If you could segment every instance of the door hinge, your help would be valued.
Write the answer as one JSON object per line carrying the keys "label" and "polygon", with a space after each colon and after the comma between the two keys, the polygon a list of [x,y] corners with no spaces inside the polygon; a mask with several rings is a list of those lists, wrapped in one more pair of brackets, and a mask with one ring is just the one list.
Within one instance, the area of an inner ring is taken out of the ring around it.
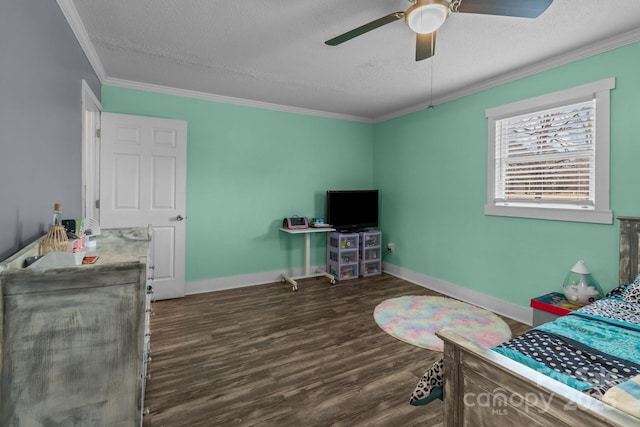
{"label": "door hinge", "polygon": [[95,207],[96,209],[100,209],[100,200],[95,200]]}
{"label": "door hinge", "polygon": [[96,130],[96,137],[99,138],[101,137],[101,129],[99,128],[97,129]]}

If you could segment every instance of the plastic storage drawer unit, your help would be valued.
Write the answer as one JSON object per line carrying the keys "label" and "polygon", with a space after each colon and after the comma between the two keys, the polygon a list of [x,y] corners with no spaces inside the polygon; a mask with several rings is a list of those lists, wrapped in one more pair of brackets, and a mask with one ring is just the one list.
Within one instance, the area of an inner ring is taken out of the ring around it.
{"label": "plastic storage drawer unit", "polygon": [[362,276],[369,276],[381,274],[382,270],[382,253],[381,249],[382,241],[382,235],[380,231],[359,232],[359,259],[360,257],[359,274]]}
{"label": "plastic storage drawer unit", "polygon": [[344,280],[353,279],[358,277],[359,250],[359,235],[356,233],[343,233],[333,232],[328,235],[327,256],[327,271],[331,274],[335,276],[337,280]]}

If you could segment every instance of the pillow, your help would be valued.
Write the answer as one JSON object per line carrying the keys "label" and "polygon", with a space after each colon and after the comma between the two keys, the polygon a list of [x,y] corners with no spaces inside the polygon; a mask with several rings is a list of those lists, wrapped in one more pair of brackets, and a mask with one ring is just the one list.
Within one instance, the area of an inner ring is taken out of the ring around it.
{"label": "pillow", "polygon": [[640,390],[640,374],[624,382],[613,387],[606,391],[602,398],[602,401],[616,408],[636,417],[640,417],[640,393],[637,391]]}
{"label": "pillow", "polygon": [[623,284],[625,285],[620,285],[608,292],[605,296],[605,297],[610,298],[608,297],[618,298],[622,298],[624,294],[625,289],[627,288],[628,284]]}
{"label": "pillow", "polygon": [[443,388],[443,359],[438,359],[427,371],[420,380],[412,394],[409,403],[414,406],[420,406],[425,405],[438,398],[442,400]]}
{"label": "pillow", "polygon": [[640,301],[640,284],[635,284],[637,285],[631,285],[626,289],[624,294],[623,297],[624,301],[632,303],[639,303]]}
{"label": "pillow", "polygon": [[636,303],[640,302],[640,273],[629,286],[625,290],[623,296],[624,301],[632,303]]}

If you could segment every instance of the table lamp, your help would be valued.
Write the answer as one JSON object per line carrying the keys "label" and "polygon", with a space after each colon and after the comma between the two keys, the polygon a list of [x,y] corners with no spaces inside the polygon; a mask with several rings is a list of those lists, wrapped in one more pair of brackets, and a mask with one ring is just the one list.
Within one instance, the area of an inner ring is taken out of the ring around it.
{"label": "table lamp", "polygon": [[586,305],[591,303],[598,299],[602,296],[602,291],[600,285],[593,277],[582,260],[579,260],[571,269],[564,280],[563,287],[564,294],[568,301],[574,304],[581,305]]}

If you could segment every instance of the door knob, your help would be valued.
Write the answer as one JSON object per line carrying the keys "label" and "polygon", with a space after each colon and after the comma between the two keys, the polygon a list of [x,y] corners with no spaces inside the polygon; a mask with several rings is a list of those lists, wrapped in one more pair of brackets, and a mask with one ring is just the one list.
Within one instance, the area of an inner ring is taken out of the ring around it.
{"label": "door knob", "polygon": [[181,215],[178,215],[176,218],[177,221],[182,221],[186,218]]}

